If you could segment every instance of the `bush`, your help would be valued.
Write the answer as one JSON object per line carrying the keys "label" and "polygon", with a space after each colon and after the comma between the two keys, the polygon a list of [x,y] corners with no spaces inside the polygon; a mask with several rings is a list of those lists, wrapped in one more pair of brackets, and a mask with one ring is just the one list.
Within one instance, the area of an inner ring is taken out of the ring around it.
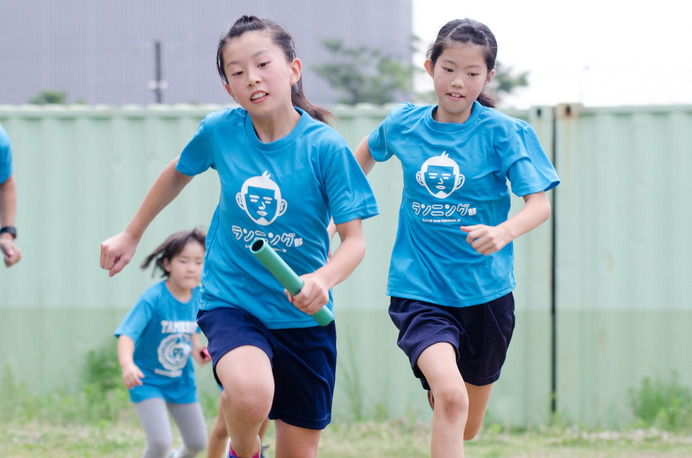
{"label": "bush", "polygon": [[77,395],[68,394],[63,390],[56,389],[55,391],[38,395],[32,394],[25,384],[16,382],[10,367],[6,366],[0,380],[0,420],[25,421],[37,420],[60,423],[69,422],[106,422],[118,420],[123,411],[130,409],[127,390],[120,380],[120,370],[118,366],[115,339],[109,339],[104,345],[88,353],[80,380],[79,391]]}
{"label": "bush", "polygon": [[666,431],[681,432],[687,432],[692,431],[692,391],[689,387],[679,384],[678,374],[674,372],[669,383],[664,382],[658,376],[654,379],[644,378],[639,389],[630,389],[629,394],[631,406],[640,426],[647,427],[656,427]]}
{"label": "bush", "polygon": [[121,380],[121,373],[117,358],[117,339],[109,338],[102,346],[89,352],[86,358],[83,377],[84,385],[82,395],[86,404],[85,412],[88,420],[117,420],[121,412],[129,407],[129,397],[126,389]]}

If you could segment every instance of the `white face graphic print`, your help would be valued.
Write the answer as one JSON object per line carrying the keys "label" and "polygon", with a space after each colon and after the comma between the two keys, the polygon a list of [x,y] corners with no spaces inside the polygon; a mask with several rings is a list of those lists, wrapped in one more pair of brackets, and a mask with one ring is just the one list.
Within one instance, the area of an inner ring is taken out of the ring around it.
{"label": "white face graphic print", "polygon": [[236,200],[238,204],[248,215],[252,220],[261,225],[265,226],[270,224],[279,216],[285,213],[287,206],[287,202],[281,198],[281,192],[278,186],[274,181],[270,179],[270,175],[266,171],[260,176],[251,177],[243,183],[241,190],[236,196]]}
{"label": "white face graphic print", "polygon": [[465,179],[464,175],[459,173],[459,168],[456,162],[450,159],[444,151],[440,156],[437,156],[427,159],[422,166],[420,171],[416,173],[416,178],[419,184],[426,187],[433,196],[440,199],[446,198],[463,185]]}

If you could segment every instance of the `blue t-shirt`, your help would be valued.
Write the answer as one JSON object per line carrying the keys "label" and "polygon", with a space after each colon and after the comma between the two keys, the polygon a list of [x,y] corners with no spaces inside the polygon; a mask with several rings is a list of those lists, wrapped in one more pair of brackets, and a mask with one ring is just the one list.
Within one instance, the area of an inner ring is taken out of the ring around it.
{"label": "blue t-shirt", "polygon": [[10,141],[8,136],[6,132],[0,123],[0,184],[4,183],[12,174],[12,153]]}
{"label": "blue t-shirt", "polygon": [[[365,176],[345,141],[335,130],[298,109],[301,119],[288,135],[274,142],[263,143],[258,139],[248,112],[240,107],[209,114],[202,122],[193,138],[182,152],[177,167],[178,172],[191,176],[212,168],[217,171],[221,185],[221,195],[206,238],[206,252],[202,280],[203,296],[201,308],[206,310],[218,307],[235,307],[244,309],[259,319],[270,329],[311,327],[317,325],[313,319],[288,302],[281,285],[252,254],[250,247],[255,238],[264,238],[298,275],[312,272],[326,264],[330,242],[327,229],[331,217],[337,224],[377,215],[378,209],[373,193]],[[331,291],[328,307],[333,310]]]}
{"label": "blue t-shirt", "polygon": [[463,307],[484,303],[509,293],[515,286],[513,271],[513,248],[511,243],[495,254],[485,256],[476,252],[465,240],[467,235],[459,227],[480,224],[494,226],[506,221],[510,209],[509,180],[514,194],[521,196],[551,189],[559,184],[558,176],[543,150],[533,129],[526,123],[475,103],[469,118],[464,124],[436,122],[432,116],[435,106],[397,105],[369,136],[368,143],[373,159],[383,161],[395,156],[400,160],[403,170],[403,193],[399,216],[398,229],[390,266],[387,295],[420,300],[446,306]]}
{"label": "blue t-shirt", "polygon": [[161,397],[172,403],[188,403],[197,402],[197,394],[193,364],[190,356],[191,348],[191,336],[199,330],[196,320],[200,299],[200,288],[195,288],[189,301],[185,303],[179,301],[171,294],[166,286],[164,280],[153,285],[146,290],[115,331],[116,338],[122,335],[130,337],[135,343],[133,359],[144,375],[142,386],[136,386],[129,390],[132,403],[155,397]]}

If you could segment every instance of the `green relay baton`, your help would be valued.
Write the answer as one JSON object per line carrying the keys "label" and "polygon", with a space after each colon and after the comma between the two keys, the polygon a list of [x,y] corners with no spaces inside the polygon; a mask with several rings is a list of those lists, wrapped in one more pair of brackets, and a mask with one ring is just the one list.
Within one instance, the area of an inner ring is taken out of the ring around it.
{"label": "green relay baton", "polygon": [[[300,292],[304,283],[297,275],[263,238],[256,238],[250,247],[252,252],[257,258],[282,285],[294,296]],[[333,314],[328,307],[323,306],[321,310],[311,315],[319,325],[325,326],[332,322],[334,318]]]}

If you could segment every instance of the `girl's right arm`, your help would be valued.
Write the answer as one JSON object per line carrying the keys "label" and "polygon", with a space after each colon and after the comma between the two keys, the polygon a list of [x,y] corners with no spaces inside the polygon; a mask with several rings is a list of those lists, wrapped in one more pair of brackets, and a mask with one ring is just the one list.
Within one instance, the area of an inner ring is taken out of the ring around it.
{"label": "girl's right arm", "polygon": [[121,369],[122,375],[122,379],[126,387],[130,389],[137,385],[143,385],[141,378],[144,378],[144,374],[139,369],[134,362],[133,357],[135,346],[135,342],[129,337],[121,334],[118,339],[118,344],[117,349],[118,355],[118,359]]}
{"label": "girl's right arm", "polygon": [[179,158],[176,158],[165,167],[148,192],[139,208],[123,232],[104,241],[101,245],[100,267],[108,270],[111,277],[120,272],[130,261],[134,255],[137,246],[145,230],[152,221],[182,190],[193,178],[177,171],[176,166]]}
{"label": "girl's right arm", "polygon": [[372,156],[369,149],[368,140],[369,136],[366,136],[361,142],[356,149],[354,154],[357,160],[363,171],[367,175],[371,171],[374,166],[376,162]]}
{"label": "girl's right arm", "polygon": [[[368,137],[366,135],[355,150],[354,155],[366,176],[373,168],[376,162],[371,155],[368,144]],[[331,241],[337,232],[337,228],[333,221],[330,221],[328,228],[329,240]]]}

